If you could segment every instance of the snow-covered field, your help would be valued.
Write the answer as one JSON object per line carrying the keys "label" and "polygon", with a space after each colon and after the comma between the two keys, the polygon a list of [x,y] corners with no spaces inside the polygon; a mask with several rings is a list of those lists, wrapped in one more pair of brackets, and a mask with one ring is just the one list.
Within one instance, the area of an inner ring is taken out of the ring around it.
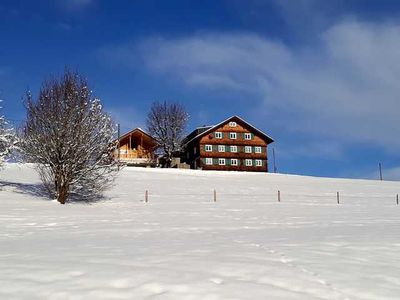
{"label": "snow-covered field", "polygon": [[[106,194],[110,199],[92,204],[71,204],[62,206],[41,196],[37,189],[40,180],[30,166],[7,165],[0,173],[0,299],[286,299],[400,299],[400,206],[396,205],[395,195],[400,192],[400,183],[358,180],[328,179],[272,174],[231,173],[182,170],[125,168],[121,172],[115,186]],[[144,203],[144,191],[149,189],[149,203]],[[214,187],[217,192],[217,202],[212,201]],[[340,192],[340,205],[336,203],[336,191]],[[281,202],[277,201],[277,190],[281,191]]]}

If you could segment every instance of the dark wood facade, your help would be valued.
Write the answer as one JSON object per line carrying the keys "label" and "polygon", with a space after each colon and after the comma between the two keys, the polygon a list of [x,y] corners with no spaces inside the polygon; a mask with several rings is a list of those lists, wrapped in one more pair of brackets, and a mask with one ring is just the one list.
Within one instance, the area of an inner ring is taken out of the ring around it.
{"label": "dark wood facade", "polygon": [[185,140],[185,149],[182,160],[188,164],[194,169],[215,170],[228,170],[245,171],[268,172],[268,161],[267,150],[268,144],[272,143],[273,139],[264,133],[237,116],[234,116],[214,126],[196,128]]}

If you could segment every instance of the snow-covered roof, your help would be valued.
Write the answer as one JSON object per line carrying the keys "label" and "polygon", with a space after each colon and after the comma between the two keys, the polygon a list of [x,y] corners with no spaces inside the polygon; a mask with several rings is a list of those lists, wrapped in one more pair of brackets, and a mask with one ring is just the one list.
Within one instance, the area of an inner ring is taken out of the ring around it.
{"label": "snow-covered roof", "polygon": [[[193,141],[194,140],[199,138],[211,132],[215,129],[230,121],[234,119],[236,119],[250,127],[259,134],[263,136],[267,141],[268,143],[272,143],[274,141],[272,137],[269,136],[262,131],[257,128],[244,120],[240,117],[236,115],[234,115],[215,125],[210,127],[209,129],[202,132],[196,136],[191,139],[187,142],[184,144],[187,144]],[[197,127],[200,128],[202,127]]]}

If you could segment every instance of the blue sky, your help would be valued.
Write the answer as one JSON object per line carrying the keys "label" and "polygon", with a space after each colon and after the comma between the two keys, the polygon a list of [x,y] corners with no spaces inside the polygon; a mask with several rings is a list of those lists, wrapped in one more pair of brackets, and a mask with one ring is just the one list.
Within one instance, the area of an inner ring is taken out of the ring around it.
{"label": "blue sky", "polygon": [[101,98],[106,108],[122,126],[124,132],[136,126],[144,127],[146,114],[153,101],[178,101],[185,105],[191,116],[188,130],[201,125],[217,123],[231,115],[238,114],[274,138],[279,172],[322,176],[372,178],[378,178],[377,162],[382,162],[386,179],[400,179],[399,111],[400,107],[400,1],[374,0],[336,1],[299,0],[159,1],[44,0],[40,1],[0,0],[0,92],[6,116],[17,122],[25,117],[21,98],[28,88],[36,93],[42,81],[51,74],[60,74],[66,65],[86,75],[95,94]]}

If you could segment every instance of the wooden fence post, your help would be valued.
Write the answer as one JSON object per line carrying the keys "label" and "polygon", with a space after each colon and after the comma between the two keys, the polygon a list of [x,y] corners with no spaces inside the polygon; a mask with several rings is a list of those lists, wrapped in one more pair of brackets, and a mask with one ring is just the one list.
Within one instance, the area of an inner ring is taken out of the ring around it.
{"label": "wooden fence post", "polygon": [[280,190],[278,190],[278,202],[282,201],[281,200],[281,197]]}
{"label": "wooden fence post", "polygon": [[146,190],[145,193],[145,201],[147,204],[148,200],[148,190]]}
{"label": "wooden fence post", "polygon": [[337,204],[340,204],[340,199],[339,192],[337,192]]}
{"label": "wooden fence post", "polygon": [[214,202],[218,201],[217,200],[217,196],[215,188],[214,190],[214,194],[213,192],[214,196]]}
{"label": "wooden fence post", "polygon": [[396,204],[399,205],[399,196],[397,193],[396,198]]}

